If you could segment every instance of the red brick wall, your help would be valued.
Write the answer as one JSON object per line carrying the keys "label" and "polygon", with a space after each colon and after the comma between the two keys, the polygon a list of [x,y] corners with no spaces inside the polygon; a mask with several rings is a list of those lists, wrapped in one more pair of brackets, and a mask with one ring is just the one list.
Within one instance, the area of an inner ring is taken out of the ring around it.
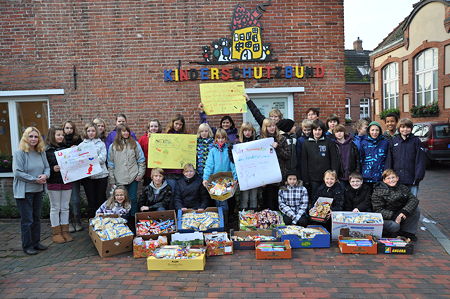
{"label": "red brick wall", "polygon": [[[66,119],[72,119],[78,124],[99,117],[106,119],[112,129],[115,113],[122,112],[127,114],[131,128],[140,136],[148,118],[159,118],[165,127],[168,119],[176,113],[182,113],[186,118],[191,129],[196,130],[200,81],[163,82],[163,69],[177,67],[180,59],[184,68],[199,67],[188,62],[201,60],[201,46],[210,45],[213,40],[230,36],[230,22],[234,6],[240,2],[247,8],[254,8],[265,1],[187,1],[165,0],[161,1],[3,1],[0,16],[1,27],[0,32],[1,47],[0,90],[40,89],[63,88],[65,95],[50,97],[51,122],[59,123]],[[305,66],[324,66],[325,78],[291,79],[274,79],[261,83],[261,87],[288,87],[305,86],[305,92],[294,96],[295,119],[300,121],[304,118],[306,107],[319,106],[324,117],[333,112],[344,118],[344,79],[343,54],[344,44],[342,0],[278,1],[274,0],[262,17],[263,41],[271,43],[277,62],[257,64],[253,63],[232,64],[238,67],[299,65],[301,57]],[[74,89],[73,66],[77,67],[77,90]],[[256,80],[246,80],[246,87],[253,87]],[[216,124],[219,117],[215,117],[212,124]]]}
{"label": "red brick wall", "polygon": [[370,93],[370,84],[366,83],[366,84],[363,83],[359,84],[353,83],[355,84],[346,84],[345,88],[346,98],[350,98],[351,100],[350,114],[353,122],[359,120],[360,116],[360,99],[365,98],[371,98]]}

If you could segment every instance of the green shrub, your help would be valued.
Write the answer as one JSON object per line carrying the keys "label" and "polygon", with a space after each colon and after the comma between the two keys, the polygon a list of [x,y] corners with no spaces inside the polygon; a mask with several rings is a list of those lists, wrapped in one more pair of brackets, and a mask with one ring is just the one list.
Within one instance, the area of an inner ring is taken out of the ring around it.
{"label": "green shrub", "polygon": [[413,105],[410,112],[411,112],[411,116],[414,118],[419,117],[427,117],[438,116],[440,111],[439,109],[438,102],[433,102],[433,103],[426,105],[419,106]]}

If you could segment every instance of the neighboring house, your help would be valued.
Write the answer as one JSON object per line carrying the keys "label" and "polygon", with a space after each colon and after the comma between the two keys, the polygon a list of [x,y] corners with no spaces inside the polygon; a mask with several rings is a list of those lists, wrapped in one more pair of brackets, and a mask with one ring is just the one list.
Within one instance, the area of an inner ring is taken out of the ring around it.
{"label": "neighboring house", "polygon": [[[370,64],[373,71],[373,81],[370,86],[373,93],[375,120],[379,120],[378,114],[385,109],[399,108],[401,117],[414,117],[413,122],[436,120],[448,120],[450,116],[450,11],[450,1],[438,0],[423,0],[413,5],[411,12],[374,50],[370,55]],[[432,112],[433,104],[438,106],[440,112],[432,114],[434,116],[424,117],[413,113],[414,106],[424,106]]]}
{"label": "neighboring house", "polygon": [[345,58],[344,62],[345,66],[345,82],[346,102],[345,106],[346,110],[346,119],[350,119],[353,121],[371,116],[370,111],[371,104],[370,97],[370,75],[369,54],[372,52],[368,50],[363,50],[362,41],[358,38],[353,44],[354,50],[345,50]]}

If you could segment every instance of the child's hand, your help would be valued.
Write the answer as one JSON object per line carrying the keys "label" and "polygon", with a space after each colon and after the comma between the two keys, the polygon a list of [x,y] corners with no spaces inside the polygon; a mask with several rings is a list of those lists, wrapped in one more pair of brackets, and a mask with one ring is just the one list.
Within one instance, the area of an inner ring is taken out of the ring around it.
{"label": "child's hand", "polygon": [[180,210],[185,211],[187,210],[187,208],[183,208]]}
{"label": "child's hand", "polygon": [[102,213],[98,213],[97,212],[96,217],[105,215]]}
{"label": "child's hand", "polygon": [[141,209],[141,211],[145,211],[149,210],[149,207],[147,206],[142,206]]}
{"label": "child's hand", "polygon": [[396,223],[400,224],[402,220],[406,219],[406,215],[405,215],[402,213],[400,213],[397,217],[395,221]]}
{"label": "child's hand", "polygon": [[358,208],[356,208],[351,211],[353,212],[360,212]]}
{"label": "child's hand", "polygon": [[53,169],[55,172],[59,172],[60,170],[60,166],[59,165],[55,165]]}
{"label": "child's hand", "polygon": [[137,176],[135,180],[135,181],[140,182],[142,180],[142,176]]}
{"label": "child's hand", "polygon": [[251,100],[250,99],[248,95],[249,94],[244,94],[244,98],[245,97],[247,102]]}
{"label": "child's hand", "polygon": [[273,148],[277,148],[278,144],[277,142],[273,142],[272,145]]}
{"label": "child's hand", "polygon": [[208,181],[207,180],[203,180],[203,186],[206,188],[208,185]]}
{"label": "child's hand", "polygon": [[204,105],[200,102],[198,106],[198,107],[200,111],[200,112],[204,112]]}
{"label": "child's hand", "polygon": [[200,212],[204,211],[204,209],[198,209],[199,213]]}

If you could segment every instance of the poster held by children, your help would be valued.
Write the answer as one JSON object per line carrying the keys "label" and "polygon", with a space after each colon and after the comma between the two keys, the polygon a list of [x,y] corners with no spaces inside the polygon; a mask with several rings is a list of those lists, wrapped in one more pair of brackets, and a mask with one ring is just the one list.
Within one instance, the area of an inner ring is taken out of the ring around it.
{"label": "poster held by children", "polygon": [[83,178],[91,176],[100,173],[102,170],[98,160],[97,150],[95,146],[86,144],[81,144],[77,146],[55,152],[57,162],[60,167],[61,175],[64,183],[68,183],[79,180]]}
{"label": "poster held by children", "polygon": [[148,168],[182,169],[188,163],[196,166],[196,155],[197,137],[196,135],[182,134],[157,134],[153,133],[149,139],[148,156]]}
{"label": "poster held by children", "polygon": [[227,114],[238,113],[247,113],[247,107],[244,95],[245,93],[245,89],[244,82],[231,82],[229,83],[210,83],[200,84],[200,93],[201,101],[204,107],[204,110],[207,115]]}
{"label": "poster held by children", "polygon": [[275,149],[271,146],[275,139],[271,138],[266,138],[258,140],[234,145],[232,151],[240,188],[240,190],[247,190],[269,184],[281,182],[282,177]]}

